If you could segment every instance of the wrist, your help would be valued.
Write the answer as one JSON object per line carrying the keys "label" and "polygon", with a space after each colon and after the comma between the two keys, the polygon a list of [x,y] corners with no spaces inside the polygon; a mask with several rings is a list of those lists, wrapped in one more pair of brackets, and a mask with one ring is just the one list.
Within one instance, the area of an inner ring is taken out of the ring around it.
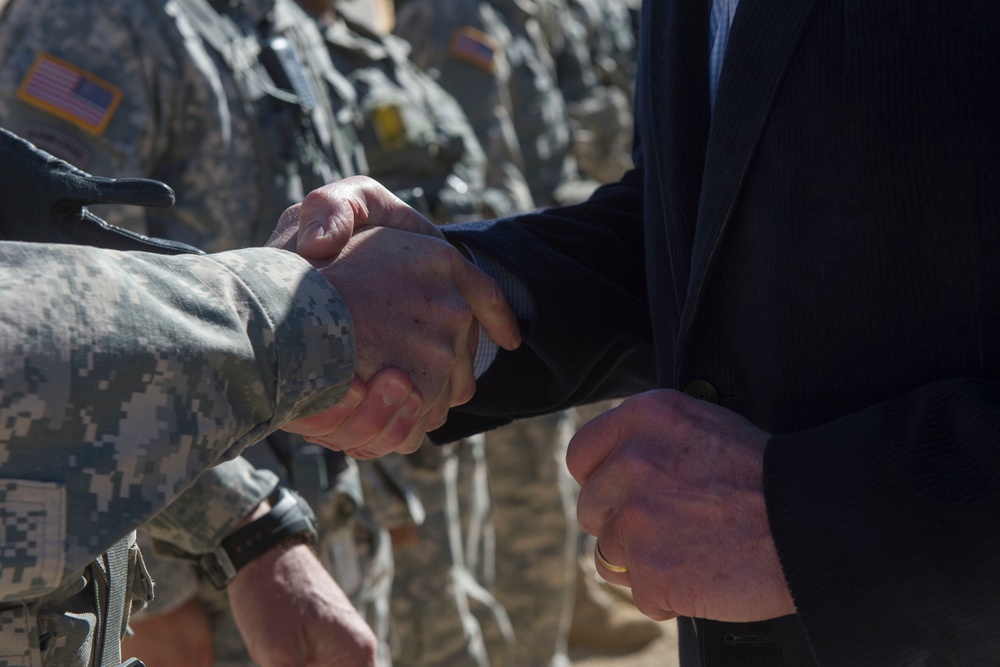
{"label": "wrist", "polygon": [[234,579],[237,573],[253,561],[276,547],[304,543],[315,544],[317,533],[315,518],[309,506],[292,490],[279,486],[268,498],[263,501],[227,536],[215,550],[199,557],[197,564],[203,575],[218,589],[223,589]]}

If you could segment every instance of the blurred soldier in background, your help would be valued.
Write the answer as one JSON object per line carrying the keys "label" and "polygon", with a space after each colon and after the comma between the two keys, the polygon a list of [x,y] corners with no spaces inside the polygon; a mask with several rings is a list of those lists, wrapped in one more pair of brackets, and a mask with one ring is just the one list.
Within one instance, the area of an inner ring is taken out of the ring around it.
{"label": "blurred soldier in background", "polygon": [[[356,131],[359,118],[350,84],[337,77],[316,28],[292,1],[253,0],[237,3],[202,0],[92,1],[10,0],[0,21],[0,123],[53,153],[101,174],[150,176],[176,186],[180,196],[172,209],[150,210],[124,206],[102,207],[100,213],[115,224],[214,251],[263,243],[281,212],[317,186],[367,169]],[[155,604],[136,625],[145,652],[182,650],[181,664],[197,664],[215,655],[218,664],[246,662],[246,648],[224,642],[236,633],[215,632],[215,650],[204,626],[190,622],[181,626],[200,635],[178,642],[173,621],[206,606],[215,625],[234,624],[224,595],[211,582],[223,587],[233,572],[197,572],[187,565],[157,559],[147,550],[154,577],[160,584]],[[196,502],[156,534],[187,531],[200,536],[172,539],[184,549],[161,547],[170,556],[204,564],[225,561],[221,539],[275,490],[277,476],[239,459],[211,469],[196,482]],[[352,533],[361,506],[357,466],[341,456],[324,471],[323,492],[339,500],[340,513],[330,519]],[[391,575],[391,564],[376,559],[378,533],[357,536],[363,547],[346,550],[343,572],[383,572],[374,579]],[[297,436],[283,435],[250,452],[286,461]],[[366,597],[373,589],[358,585],[350,578],[354,602],[367,610],[380,608]],[[158,645],[156,625],[162,621],[169,630]],[[348,642],[353,618],[347,616],[344,634]],[[288,477],[288,482],[310,488],[305,481]],[[191,602],[192,594],[203,598],[198,605]],[[386,626],[371,618],[372,627]]]}
{"label": "blurred soldier in background", "polygon": [[[538,13],[555,61],[560,88],[566,98],[573,136],[573,151],[582,173],[601,183],[617,182],[632,165],[632,101],[635,82],[635,60],[637,33],[633,31],[631,9],[638,11],[638,2],[619,2],[615,0],[533,0],[539,7]],[[628,650],[640,647],[661,636],[661,627],[637,611],[629,590],[608,583],[596,573],[593,563],[595,539],[582,533],[576,575],[576,590],[568,645],[600,650]],[[585,423],[612,405],[604,403],[576,408],[583,416],[577,423]],[[571,505],[575,516],[576,497],[574,493]]]}
{"label": "blurred soldier in background", "polygon": [[[551,57],[558,87],[565,100],[572,140],[572,151],[585,184],[615,182],[631,165],[631,150],[632,130],[630,89],[624,85],[624,77],[632,74],[628,70],[620,71],[618,67],[627,65],[627,56],[618,50],[631,48],[630,33],[621,33],[620,17],[626,15],[624,6],[604,11],[603,0],[585,0],[589,13],[566,0],[518,0],[517,5],[535,16],[543,37],[534,39],[541,54]],[[574,198],[572,189],[562,196],[573,201],[589,195],[589,191],[578,186]]]}
{"label": "blurred soldier in background", "polygon": [[[412,42],[414,62],[429,71],[462,103],[484,145],[492,145],[509,171],[520,170],[530,188],[535,206],[551,206],[583,201],[600,182],[616,181],[631,165],[631,52],[635,45],[631,33],[622,33],[617,9],[599,4],[585,11],[560,0],[397,0],[396,33]],[[592,582],[577,566],[578,532],[575,515],[575,484],[565,469],[565,447],[580,422],[574,410],[485,433],[497,555],[481,559],[496,566],[480,574],[484,582],[506,608],[515,629],[518,665],[546,665],[566,663],[566,644],[577,581]],[[586,595],[588,618],[613,619],[612,627],[622,629],[615,613],[617,601],[600,590]],[[631,646],[659,635],[654,623],[625,616]]]}
{"label": "blurred soldier in background", "polygon": [[571,131],[565,99],[559,87],[555,62],[546,42],[545,30],[538,16],[539,8],[530,1],[500,0],[489,2],[482,0],[399,0],[396,5],[398,18],[394,32],[412,43],[414,63],[433,73],[437,79],[463,106],[484,147],[496,142],[506,142],[505,152],[520,170],[531,191],[534,205],[543,206],[557,202],[562,187],[576,197],[583,196],[575,185],[581,180],[572,150]]}
{"label": "blurred soldier in background", "polygon": [[[482,436],[440,447],[428,446],[409,456],[392,455],[361,464],[366,499],[393,537],[395,565],[391,604],[394,633],[393,663],[398,667],[429,665],[488,667],[491,663],[482,637],[483,632],[504,638],[503,655],[491,662],[498,667],[512,654],[510,625],[504,609],[473,575],[480,553],[467,550],[461,535],[479,535],[488,530],[489,497]],[[321,22],[334,65],[354,85],[362,115],[361,139],[372,176],[435,223],[443,224],[510,214],[518,211],[525,194],[502,179],[488,179],[486,156],[462,108],[450,94],[409,60],[409,44],[395,36],[376,33],[338,12],[338,4],[324,0],[302,1]],[[482,610],[477,619],[470,607]]]}
{"label": "blurred soldier in background", "polygon": [[[162,183],[141,179],[94,178],[0,129],[0,225],[4,277],[2,386],[4,427],[0,443],[0,508],[3,530],[0,576],[0,664],[67,667],[118,666],[130,615],[151,599],[154,588],[135,543],[135,527],[148,518],[155,534],[180,548],[204,543],[204,535],[183,523],[203,498],[191,483],[207,469],[233,456],[292,419],[317,412],[350,389],[355,345],[352,322],[342,300],[323,277],[287,252],[259,248],[207,257],[187,246],[133,234],[106,224],[83,207],[103,202],[169,207],[174,194]],[[228,535],[246,550],[234,561],[230,593],[247,603],[239,607],[244,625],[261,645],[267,664],[373,665],[375,644],[371,633],[321,566],[309,544],[316,534],[309,510],[288,490],[280,490],[248,513],[249,522]],[[286,576],[308,578],[311,597],[287,582]]]}
{"label": "blurred soldier in background", "polygon": [[[573,152],[572,129],[566,102],[559,85],[556,62],[547,43],[538,7],[528,2],[467,0],[398,0],[395,33],[412,42],[414,62],[428,71],[461,102],[482,143],[489,148],[509,178],[528,183],[533,207],[583,200],[597,184],[581,177]],[[479,577],[505,608],[512,622],[515,640],[515,664],[531,667],[564,664],[574,588],[578,528],[573,505],[574,483],[565,467],[565,448],[576,427],[576,413],[569,411],[485,433],[485,453],[490,483],[493,543],[467,544],[467,552],[481,553]],[[584,58],[576,59],[577,91],[597,83]],[[494,663],[504,659],[505,639],[484,625]]]}
{"label": "blurred soldier in background", "polygon": [[637,36],[633,24],[633,12],[638,12],[640,0],[567,0],[568,7],[584,30],[585,36],[584,43],[588,45],[599,82],[605,86],[611,86],[624,90],[631,104],[634,96],[636,70]]}
{"label": "blurred soldier in background", "polygon": [[[617,182],[632,165],[631,155],[632,135],[632,102],[634,83],[634,52],[636,47],[626,6],[616,0],[538,0],[539,4],[560,6],[560,11],[550,12],[556,15],[571,17],[558,22],[574,26],[572,30],[558,31],[558,24],[550,41],[555,49],[560,39],[570,43],[555,52],[558,65],[567,60],[580,60],[583,64],[571,67],[559,66],[559,81],[566,100],[572,127],[574,153],[582,173],[600,183]],[[594,83],[574,90],[573,82],[581,77],[564,75],[580,69],[590,81],[589,72],[593,72]]]}

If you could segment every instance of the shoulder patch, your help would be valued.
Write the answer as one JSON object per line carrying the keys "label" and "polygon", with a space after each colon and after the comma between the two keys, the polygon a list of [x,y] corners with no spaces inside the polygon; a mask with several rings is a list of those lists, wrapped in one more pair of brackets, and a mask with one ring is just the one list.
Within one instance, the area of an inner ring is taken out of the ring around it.
{"label": "shoulder patch", "polygon": [[456,29],[451,35],[448,52],[449,56],[468,62],[492,74],[496,68],[496,61],[500,51],[500,47],[496,40],[481,31],[468,26],[464,26]]}
{"label": "shoulder patch", "polygon": [[24,102],[44,110],[96,136],[102,135],[122,100],[122,93],[118,88],[97,76],[70,63],[43,52],[38,55],[17,91],[17,97]]}

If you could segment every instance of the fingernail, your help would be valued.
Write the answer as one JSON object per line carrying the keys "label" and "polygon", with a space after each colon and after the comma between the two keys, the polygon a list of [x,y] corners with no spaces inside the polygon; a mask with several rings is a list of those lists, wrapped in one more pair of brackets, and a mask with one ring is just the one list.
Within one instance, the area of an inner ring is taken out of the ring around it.
{"label": "fingernail", "polygon": [[348,391],[346,395],[341,399],[340,404],[343,408],[352,409],[358,405],[362,398],[362,393],[357,390],[352,386]]}
{"label": "fingernail", "polygon": [[395,380],[390,380],[385,386],[382,391],[382,395],[384,402],[388,405],[397,405],[407,396],[408,392],[407,388],[401,383]]}
{"label": "fingernail", "polygon": [[323,222],[322,220],[315,220],[306,224],[300,235],[300,239],[302,243],[307,243],[318,240],[324,236],[325,232]]}

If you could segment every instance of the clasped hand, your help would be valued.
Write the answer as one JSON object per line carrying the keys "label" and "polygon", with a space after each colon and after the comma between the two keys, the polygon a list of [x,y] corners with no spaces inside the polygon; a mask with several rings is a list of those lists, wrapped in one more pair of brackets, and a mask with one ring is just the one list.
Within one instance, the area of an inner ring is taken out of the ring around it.
{"label": "clasped hand", "polygon": [[[577,512],[582,528],[599,538],[602,554],[613,570],[598,564],[598,571],[610,582],[631,587],[639,610],[661,621],[679,615],[734,621],[764,620],[796,611],[782,572],[768,522],[763,493],[763,451],[770,436],[736,413],[671,390],[656,390],[633,397],[585,425],[571,441],[566,462],[581,487]],[[358,376],[346,399],[326,412],[285,426],[315,441],[361,458],[417,448],[424,434],[444,422],[448,407],[470,400],[474,387],[472,372],[478,320],[500,346],[511,350],[520,343],[515,320],[496,283],[468,263],[443,237],[438,229],[370,178],[354,177],[312,192],[302,206],[289,209],[270,244],[292,250],[313,261],[339,290],[354,318],[358,342]],[[381,400],[390,393],[399,401]]]}
{"label": "clasped hand", "polygon": [[426,432],[443,425],[450,407],[470,401],[475,389],[473,370],[479,323],[499,346],[513,350],[520,342],[516,320],[497,283],[464,258],[430,222],[368,177],[352,177],[312,192],[303,203],[286,210],[267,245],[298,253],[320,270],[337,290],[352,316],[357,348],[356,378],[346,397],[339,404],[319,414],[286,424],[283,428],[322,445],[364,460],[394,451],[408,453],[419,447]]}
{"label": "clasped hand", "polygon": [[613,572],[597,562],[598,573],[612,583],[631,587],[637,607],[650,618],[665,620],[679,615],[730,621],[753,621],[778,617],[795,611],[778,559],[766,513],[763,490],[763,453],[770,436],[734,412],[671,390],[654,390],[631,398],[583,426],[570,442],[567,458],[569,470],[581,485],[577,513],[582,529],[596,536],[604,559],[627,572]]}

